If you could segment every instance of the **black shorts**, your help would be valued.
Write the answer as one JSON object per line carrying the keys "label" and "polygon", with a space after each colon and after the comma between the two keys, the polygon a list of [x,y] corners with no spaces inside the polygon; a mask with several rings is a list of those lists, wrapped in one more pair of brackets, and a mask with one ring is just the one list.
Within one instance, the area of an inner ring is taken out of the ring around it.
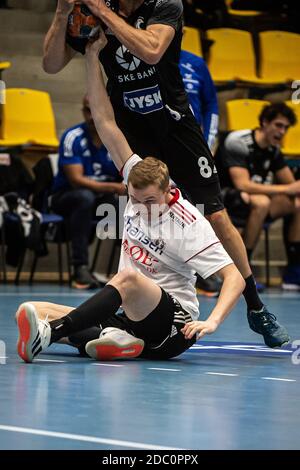
{"label": "black shorts", "polygon": [[185,339],[184,335],[180,331],[186,323],[192,321],[191,314],[185,311],[177,300],[161,288],[162,295],[158,305],[144,320],[137,322],[130,320],[125,313],[114,315],[102,324],[102,328],[113,327],[124,329],[129,333],[144,340],[145,346],[143,351],[140,357],[151,359],[158,359],[162,360],[171,358],[179,355],[195,343],[196,336],[189,340]]}
{"label": "black shorts", "polygon": [[244,202],[240,194],[240,191],[234,188],[222,188],[222,195],[224,204],[230,217],[235,225],[242,227],[245,225],[250,214],[250,205]]}
{"label": "black shorts", "polygon": [[209,149],[199,126],[190,110],[177,121],[166,112],[164,123],[155,121],[155,116],[142,115],[120,107],[116,112],[117,123],[124,133],[133,151],[143,158],[147,156],[153,156],[163,161],[168,165],[171,177],[190,199],[193,204],[204,204],[204,214],[208,215],[224,209],[218,177],[216,170],[213,157]]}

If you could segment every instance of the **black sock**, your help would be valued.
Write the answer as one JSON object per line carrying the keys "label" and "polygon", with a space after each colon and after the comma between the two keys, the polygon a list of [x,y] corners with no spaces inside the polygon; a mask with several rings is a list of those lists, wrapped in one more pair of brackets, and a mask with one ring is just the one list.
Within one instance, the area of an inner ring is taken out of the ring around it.
{"label": "black sock", "polygon": [[249,262],[250,262],[253,250],[253,249],[246,248],[248,258]]}
{"label": "black sock", "polygon": [[99,327],[94,326],[73,334],[69,335],[68,339],[69,339],[70,343],[75,347],[80,347],[78,346],[84,345],[88,342],[93,340],[99,338],[101,332],[101,328]]}
{"label": "black sock", "polygon": [[50,324],[52,330],[51,335],[51,343],[57,341],[63,337],[67,337],[73,334],[91,327],[94,326],[100,325],[100,323],[108,319],[112,315],[116,313],[122,303],[122,299],[118,290],[111,285],[106,285],[102,290],[90,298],[85,302],[66,316],[57,320],[51,321]]}
{"label": "black sock", "polygon": [[258,294],[255,282],[255,280],[252,274],[250,276],[245,279],[246,285],[246,286],[243,292],[244,297],[247,304],[248,309],[258,311],[262,309],[263,305],[263,304]]}
{"label": "black sock", "polygon": [[293,242],[287,241],[286,245],[286,249],[288,261],[288,265],[291,266],[300,266],[300,242]]}
{"label": "black sock", "polygon": [[81,356],[87,356],[86,352],[85,351],[85,347],[88,342],[93,340],[99,338],[101,332],[101,328],[97,327],[93,327],[86,329],[74,334],[70,335],[68,338],[73,347],[77,347]]}

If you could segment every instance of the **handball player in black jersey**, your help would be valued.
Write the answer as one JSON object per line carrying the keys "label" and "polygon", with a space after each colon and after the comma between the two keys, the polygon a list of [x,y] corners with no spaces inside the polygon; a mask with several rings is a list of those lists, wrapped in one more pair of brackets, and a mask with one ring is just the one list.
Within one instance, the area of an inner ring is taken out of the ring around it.
{"label": "handball player in black jersey", "polygon": [[[173,179],[190,197],[194,204],[203,204],[205,214],[225,248],[245,279],[246,285],[244,296],[247,304],[249,326],[256,332],[263,335],[266,344],[274,348],[289,342],[289,335],[269,312],[259,297],[248,260],[245,247],[239,234],[232,224],[224,208],[220,192],[219,180],[212,156],[201,131],[190,109],[178,66],[182,34],[182,17],[183,9],[181,0],[119,0],[118,4],[110,2],[115,11],[108,7],[103,0],[84,0],[83,2],[102,22],[108,42],[106,47],[100,52],[99,57],[108,78],[107,88],[115,114],[117,124],[123,132],[131,147],[142,157],[151,155],[164,161],[168,166]],[[74,6],[74,0],[59,0],[54,19],[45,39],[43,66],[47,73],[58,73],[70,61],[77,51],[84,53],[86,45],[84,40],[71,37],[67,34],[68,16]]]}

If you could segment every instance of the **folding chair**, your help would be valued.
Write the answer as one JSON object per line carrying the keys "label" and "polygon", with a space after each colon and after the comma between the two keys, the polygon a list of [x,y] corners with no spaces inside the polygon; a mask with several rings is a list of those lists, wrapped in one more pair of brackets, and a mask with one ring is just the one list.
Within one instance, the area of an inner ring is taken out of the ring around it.
{"label": "folding chair", "polygon": [[283,31],[265,31],[260,33],[259,32],[260,54],[260,70],[259,74],[262,79],[267,80],[271,80],[283,83],[299,79],[300,75],[300,34]]}
{"label": "folding chair", "polygon": [[3,61],[5,62],[0,62],[0,81],[2,78],[2,73],[5,69],[6,70],[11,67],[11,63],[8,61]]}
{"label": "folding chair", "polygon": [[227,115],[227,130],[230,131],[246,129],[253,129],[259,126],[259,122],[258,118],[260,113],[264,106],[270,104],[268,101],[249,99],[238,99],[236,100],[231,100],[227,101],[226,105]]}
{"label": "folding chair", "polygon": [[293,109],[297,117],[297,121],[296,125],[290,128],[287,133],[284,139],[284,144],[282,150],[282,154],[289,156],[300,156],[300,103],[296,104],[291,101],[286,101],[286,103],[289,107]]}
{"label": "folding chair", "polygon": [[200,36],[200,33],[198,29],[193,27],[189,27],[185,26],[183,32],[184,30],[184,32],[181,45],[181,49],[195,54],[196,55],[202,57],[203,55]]}
{"label": "folding chair", "polygon": [[0,132],[0,146],[6,146],[30,144],[39,145],[57,149],[58,143],[55,126],[55,120],[49,93],[28,89],[10,88],[12,89],[6,89],[6,101],[2,108],[2,120]]}
{"label": "folding chair", "polygon": [[[266,221],[263,226],[264,238],[264,243],[265,265],[265,283],[266,287],[270,287],[270,251],[269,230],[272,223],[273,222],[267,221]],[[232,215],[230,215],[230,218],[234,226],[238,228],[243,229],[245,228],[246,224],[245,220],[239,218]]]}
{"label": "folding chair", "polygon": [[252,10],[245,10],[232,8],[232,6],[233,0],[226,0],[225,3],[227,7],[228,14],[234,16],[238,16],[251,18],[263,15],[263,13],[262,11]]}
{"label": "folding chair", "polygon": [[214,81],[219,82],[235,81],[238,80],[250,82],[257,82],[256,69],[256,63],[252,37],[249,32],[241,30],[229,28],[218,28],[216,29],[211,29],[207,31],[207,38],[213,42],[209,55],[208,65]]}

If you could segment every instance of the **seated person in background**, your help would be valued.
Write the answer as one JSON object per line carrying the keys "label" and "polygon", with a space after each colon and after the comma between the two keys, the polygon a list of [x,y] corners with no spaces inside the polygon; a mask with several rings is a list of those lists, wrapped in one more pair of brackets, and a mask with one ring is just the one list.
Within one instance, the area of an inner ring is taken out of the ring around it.
{"label": "seated person in background", "polygon": [[[203,58],[185,50],[181,50],[179,66],[183,81],[184,87],[186,92],[194,115],[202,130],[207,143],[212,153],[214,152],[218,129],[219,116],[218,113],[218,104],[216,90],[210,73]],[[221,283],[217,279],[215,275],[205,280],[198,276],[196,285],[198,293],[206,296],[213,297],[218,295],[221,287]]]}
{"label": "seated person in background", "polygon": [[286,163],[280,150],[281,143],[290,126],[295,125],[296,117],[292,109],[282,102],[265,106],[259,117],[260,127],[254,130],[242,130],[231,132],[225,140],[220,152],[223,167],[227,168],[232,186],[237,191],[225,191],[225,204],[231,216],[240,218],[245,220],[244,241],[250,259],[259,237],[264,223],[267,219],[272,220],[291,215],[291,219],[286,242],[288,265],[283,278],[283,287],[289,289],[300,289],[300,181],[296,181],[292,172]]}
{"label": "seated person in background", "polygon": [[117,170],[106,149],[98,136],[91,114],[87,97],[83,101],[83,113],[85,121],[65,131],[61,139],[59,150],[59,171],[55,178],[52,190],[51,206],[54,211],[68,218],[72,249],[72,262],[74,269],[73,286],[77,288],[92,288],[97,287],[97,282],[89,271],[88,266],[88,246],[91,233],[92,223],[96,213],[96,207],[102,203],[110,203],[117,206],[117,196],[126,192],[125,186],[121,183]]}
{"label": "seated person in background", "polygon": [[12,150],[7,151],[4,149],[0,151],[0,195],[3,195],[7,193],[16,193],[20,197],[27,201],[34,188],[34,182],[33,178],[26,167],[21,158],[18,157],[16,152]]}

